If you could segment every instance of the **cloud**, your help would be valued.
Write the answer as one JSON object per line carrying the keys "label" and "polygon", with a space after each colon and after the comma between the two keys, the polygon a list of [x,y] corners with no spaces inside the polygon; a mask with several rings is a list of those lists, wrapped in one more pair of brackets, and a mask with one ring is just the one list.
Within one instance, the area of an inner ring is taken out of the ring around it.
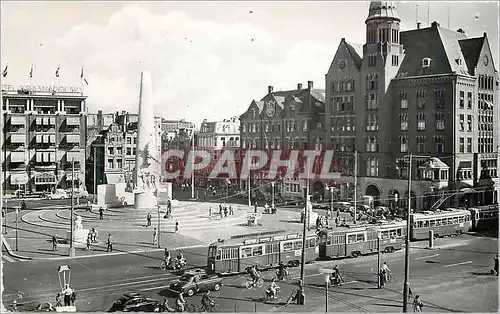
{"label": "cloud", "polygon": [[[102,26],[85,23],[75,26],[50,44],[54,46],[52,60],[61,60],[61,82],[78,83],[80,66],[85,65],[85,72],[89,84],[84,91],[89,95],[88,104],[91,111],[102,110],[111,112],[117,110],[137,111],[140,70],[152,71],[155,112],[169,118],[184,118],[200,123],[204,118],[213,119],[242,114],[254,98],[259,99],[266,94],[267,85],[274,85],[276,89],[293,89],[298,81],[316,80],[316,86],[324,86],[324,73],[332,56],[334,46],[311,42],[286,43],[275,37],[265,29],[247,22],[216,22],[193,17],[183,11],[153,12],[143,5],[129,5],[114,14]],[[75,77],[70,77],[70,68]]]}

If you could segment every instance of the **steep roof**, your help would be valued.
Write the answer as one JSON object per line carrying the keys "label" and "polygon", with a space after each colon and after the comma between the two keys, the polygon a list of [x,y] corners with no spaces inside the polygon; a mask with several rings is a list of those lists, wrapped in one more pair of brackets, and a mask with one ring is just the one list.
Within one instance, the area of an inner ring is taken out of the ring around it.
{"label": "steep roof", "polygon": [[460,46],[468,68],[470,73],[474,75],[474,70],[477,65],[479,58],[484,42],[484,37],[473,38],[463,39],[459,41]]}
{"label": "steep roof", "polygon": [[[405,49],[405,56],[401,64],[397,77],[445,74],[454,72],[464,75],[471,75],[467,64],[466,59],[462,53],[462,48],[459,42],[467,38],[465,34],[442,28],[434,22],[431,27],[401,32],[401,42]],[[426,68],[421,67],[423,58],[430,58],[431,62],[430,66]]]}
{"label": "steep roof", "polygon": [[345,41],[346,46],[354,61],[357,67],[360,68],[362,63],[363,49],[363,45],[354,43],[346,42]]}

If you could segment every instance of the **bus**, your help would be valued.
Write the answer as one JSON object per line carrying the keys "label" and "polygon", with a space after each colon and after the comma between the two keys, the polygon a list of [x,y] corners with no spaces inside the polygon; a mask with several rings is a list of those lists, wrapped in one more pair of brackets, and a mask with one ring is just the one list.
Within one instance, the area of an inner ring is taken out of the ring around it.
{"label": "bus", "polygon": [[[248,267],[255,265],[260,269],[266,269],[277,267],[281,261],[290,267],[296,267],[300,265],[303,239],[301,233],[295,233],[283,231],[274,235],[249,235],[243,238],[223,240],[210,244],[208,249],[207,268],[208,272],[224,275],[244,273]],[[318,254],[317,237],[314,232],[306,233],[305,259],[306,263],[316,260]]]}
{"label": "bus", "polygon": [[378,252],[378,239],[380,236],[380,251],[387,252],[393,252],[402,248],[406,234],[406,223],[403,221],[397,221],[393,222],[382,222],[375,224],[357,226],[353,228],[346,228],[342,230],[323,230],[319,232],[319,259],[334,258],[339,258],[351,256],[356,257],[366,254]]}
{"label": "bus", "polygon": [[425,211],[422,213],[412,213],[410,219],[411,223],[410,227],[411,231],[411,240],[422,240],[429,239],[429,231],[433,229],[435,238],[444,236],[455,235],[459,235],[465,231],[470,231],[472,226],[471,217],[471,213],[467,210],[449,208],[449,209],[433,212],[429,211]]}
{"label": "bus", "polygon": [[496,204],[491,205],[477,206],[473,208],[468,208],[471,213],[472,225],[472,230],[476,231],[496,229],[498,228],[499,220],[499,206],[500,205]]}

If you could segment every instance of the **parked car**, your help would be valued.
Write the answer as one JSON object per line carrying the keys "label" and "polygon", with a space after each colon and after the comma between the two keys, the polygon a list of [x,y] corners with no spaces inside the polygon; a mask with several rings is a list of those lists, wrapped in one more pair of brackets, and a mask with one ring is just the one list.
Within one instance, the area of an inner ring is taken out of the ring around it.
{"label": "parked car", "polygon": [[46,195],[46,198],[49,199],[65,199],[69,198],[69,197],[68,193],[65,190],[61,189],[56,189],[56,190]]}
{"label": "parked car", "polygon": [[[85,189],[76,189],[72,192],[74,192],[74,197],[77,198],[88,198],[89,194]],[[67,192],[68,196],[71,197],[72,190],[70,189],[68,189]]]}
{"label": "parked car", "polygon": [[208,290],[212,290],[217,291],[223,286],[222,279],[215,275],[208,275],[205,271],[200,269],[195,269],[197,270],[185,272],[183,276],[176,282],[170,285],[169,290],[178,295],[181,292],[188,296],[192,296],[196,293],[200,292],[204,292]]}
{"label": "parked car", "polygon": [[129,293],[123,295],[120,299],[114,302],[109,312],[119,311],[128,312],[153,312],[158,311],[160,306],[160,302],[154,299],[146,297],[138,293],[133,292]]}

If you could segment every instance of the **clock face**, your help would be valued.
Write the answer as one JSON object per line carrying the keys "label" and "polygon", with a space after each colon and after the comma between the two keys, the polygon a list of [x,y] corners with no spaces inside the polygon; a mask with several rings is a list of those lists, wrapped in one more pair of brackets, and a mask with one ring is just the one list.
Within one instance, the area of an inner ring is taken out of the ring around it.
{"label": "clock face", "polygon": [[273,101],[269,101],[266,106],[266,112],[268,116],[272,116],[274,115],[275,107],[275,102]]}
{"label": "clock face", "polygon": [[346,66],[346,61],[344,60],[340,60],[339,65],[339,69],[344,70]]}
{"label": "clock face", "polygon": [[487,66],[489,62],[489,59],[487,55],[486,54],[483,58],[483,62],[485,66]]}

